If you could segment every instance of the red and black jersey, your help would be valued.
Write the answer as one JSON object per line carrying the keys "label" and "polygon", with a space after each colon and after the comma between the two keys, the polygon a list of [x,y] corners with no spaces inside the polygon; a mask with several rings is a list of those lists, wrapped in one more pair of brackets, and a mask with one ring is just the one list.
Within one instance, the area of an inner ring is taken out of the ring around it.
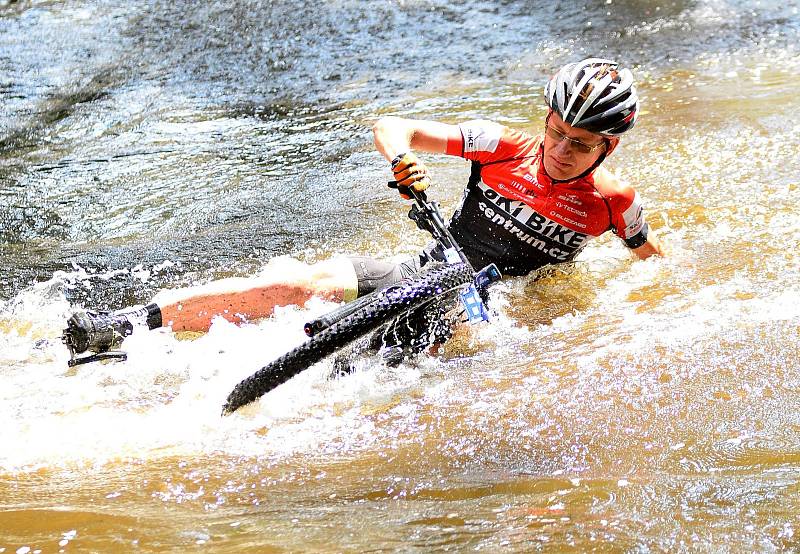
{"label": "red and black jersey", "polygon": [[460,125],[461,139],[448,141],[447,153],[473,161],[472,176],[461,203],[450,222],[449,229],[475,267],[480,268],[493,262],[506,275],[523,275],[544,265],[572,261],[591,238],[612,230],[633,249],[646,241],[647,231],[638,194],[630,187],[621,183],[604,169],[598,169],[586,176],[569,182],[553,182],[545,172],[542,161],[543,153],[543,139],[487,121],[471,121]]}

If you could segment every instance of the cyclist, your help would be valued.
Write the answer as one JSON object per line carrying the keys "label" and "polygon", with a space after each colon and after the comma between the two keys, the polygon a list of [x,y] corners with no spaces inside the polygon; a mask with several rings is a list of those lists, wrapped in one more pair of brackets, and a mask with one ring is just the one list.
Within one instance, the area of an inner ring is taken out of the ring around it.
{"label": "cyclist", "polygon": [[[524,275],[544,265],[571,262],[591,238],[612,230],[641,260],[663,251],[644,219],[639,195],[600,164],[618,147],[620,136],[634,126],[640,107],[631,71],[608,59],[591,58],[563,66],[545,85],[544,98],[548,108],[543,136],[535,136],[488,121],[476,120],[456,125],[391,117],[380,118],[373,129],[376,148],[391,164],[397,189],[404,198],[409,198],[408,187],[421,192],[430,185],[429,171],[413,151],[460,156],[472,162],[472,172],[461,203],[448,227],[476,269],[495,262],[504,275]],[[120,343],[138,321],[151,329],[168,325],[174,330],[207,330],[213,317],[220,316],[235,322],[270,316],[276,305],[303,304],[313,296],[346,302],[410,276],[430,259],[441,259],[442,253],[429,246],[418,257],[397,265],[364,257],[340,258],[309,266],[297,261],[276,260],[268,264],[263,277],[226,279],[201,287],[160,293],[151,304],[114,313],[78,312],[67,322],[74,352],[101,352]]]}

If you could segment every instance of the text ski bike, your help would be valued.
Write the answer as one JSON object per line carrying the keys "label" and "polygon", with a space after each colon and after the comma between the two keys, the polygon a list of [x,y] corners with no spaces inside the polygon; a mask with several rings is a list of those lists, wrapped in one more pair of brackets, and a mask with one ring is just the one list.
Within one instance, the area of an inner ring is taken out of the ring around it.
{"label": "text ski bike", "polygon": [[447,311],[455,305],[455,296],[459,297],[469,320],[473,322],[487,319],[483,298],[488,285],[500,279],[500,273],[494,263],[476,272],[447,229],[436,203],[428,201],[426,195],[410,189],[414,202],[408,216],[422,229],[432,234],[446,262],[430,262],[424,265],[421,272],[398,283],[355,300],[316,320],[306,323],[305,330],[309,340],[260,369],[236,385],[227,398],[222,413],[226,415],[254,401],[317,362],[359,339],[365,340],[370,348],[387,347],[418,353],[430,345],[449,339],[449,326],[441,321]]}

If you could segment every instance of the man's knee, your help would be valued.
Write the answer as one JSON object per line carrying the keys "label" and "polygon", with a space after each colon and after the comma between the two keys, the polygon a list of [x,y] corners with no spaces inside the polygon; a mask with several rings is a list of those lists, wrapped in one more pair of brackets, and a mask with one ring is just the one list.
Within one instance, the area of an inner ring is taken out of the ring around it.
{"label": "man's knee", "polygon": [[339,294],[346,303],[356,299],[358,291],[358,279],[352,264],[348,258],[338,257],[313,264],[309,269],[309,276],[314,288],[321,294]]}
{"label": "man's knee", "polygon": [[306,288],[314,294],[325,297],[348,301],[353,301],[357,297],[358,281],[354,268],[348,258],[342,257],[333,258],[312,264],[307,264],[293,258],[282,257],[271,260],[260,273],[259,278],[264,283],[280,283],[287,286],[293,285]]}

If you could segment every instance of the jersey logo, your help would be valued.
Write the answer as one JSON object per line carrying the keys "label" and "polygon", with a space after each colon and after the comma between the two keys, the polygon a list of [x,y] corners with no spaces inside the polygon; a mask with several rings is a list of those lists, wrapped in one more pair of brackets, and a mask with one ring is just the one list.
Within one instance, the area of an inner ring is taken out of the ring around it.
{"label": "jersey logo", "polygon": [[464,124],[460,126],[463,136],[465,153],[474,152],[487,152],[494,153],[498,146],[502,133],[502,127],[497,124],[489,122],[475,122],[475,124]]}
{"label": "jersey logo", "polygon": [[560,261],[566,261],[570,255],[584,246],[588,240],[588,235],[568,228],[535,211],[522,201],[510,199],[502,196],[483,182],[479,182],[478,187],[485,201],[478,201],[478,209],[483,216],[497,227],[501,228],[522,242],[526,243]]}
{"label": "jersey logo", "polygon": [[643,210],[640,196],[636,191],[633,201],[626,211],[622,214],[625,227],[622,233],[623,238],[629,238],[634,236],[640,232],[644,226]]}

